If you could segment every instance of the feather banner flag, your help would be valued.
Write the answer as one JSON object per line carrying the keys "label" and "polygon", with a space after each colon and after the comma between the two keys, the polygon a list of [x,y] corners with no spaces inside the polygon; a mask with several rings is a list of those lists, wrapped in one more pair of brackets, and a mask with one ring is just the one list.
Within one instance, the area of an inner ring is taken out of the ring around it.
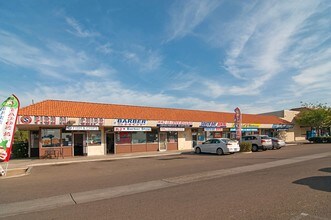
{"label": "feather banner flag", "polygon": [[9,97],[1,104],[0,109],[0,162],[8,162],[10,158],[11,151],[13,139],[14,139],[14,134],[16,125],[17,115],[18,117],[19,103],[20,105],[18,98],[14,95],[13,95]]}

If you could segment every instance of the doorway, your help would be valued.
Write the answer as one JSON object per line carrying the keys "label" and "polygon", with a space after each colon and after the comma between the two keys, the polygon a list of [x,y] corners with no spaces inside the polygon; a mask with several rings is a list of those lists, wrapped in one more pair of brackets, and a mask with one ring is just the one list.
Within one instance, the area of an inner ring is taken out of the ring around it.
{"label": "doorway", "polygon": [[84,154],[84,134],[82,133],[74,133],[74,156],[83,156]]}
{"label": "doorway", "polygon": [[31,131],[30,134],[30,157],[39,157],[39,131]]}
{"label": "doorway", "polygon": [[106,146],[107,154],[113,154],[115,153],[114,144],[114,133],[107,133],[106,136]]}
{"label": "doorway", "polygon": [[165,132],[160,132],[159,135],[159,151],[166,151],[167,149],[167,133]]}

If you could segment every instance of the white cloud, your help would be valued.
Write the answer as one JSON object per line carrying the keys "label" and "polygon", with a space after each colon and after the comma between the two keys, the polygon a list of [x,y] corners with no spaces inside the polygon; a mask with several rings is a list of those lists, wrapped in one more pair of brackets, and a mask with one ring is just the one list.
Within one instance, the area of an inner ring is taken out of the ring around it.
{"label": "white cloud", "polygon": [[108,43],[101,45],[96,48],[96,50],[106,55],[109,55],[113,53],[113,51],[111,43],[108,42]]}
{"label": "white cloud", "polygon": [[18,94],[22,101],[22,106],[28,105],[32,99],[36,102],[48,99],[70,100],[77,101],[83,101],[103,103],[123,104],[143,106],[169,107],[204,110],[221,111],[229,111],[231,108],[226,104],[218,103],[214,101],[208,101],[191,97],[180,98],[160,93],[149,93],[127,88],[118,81],[92,81],[86,82],[78,82],[69,86],[67,85],[62,85],[57,87],[41,84],[37,85],[34,90],[30,90],[20,94]]}
{"label": "white cloud", "polygon": [[169,13],[170,15],[170,22],[168,25],[168,37],[167,41],[170,41],[176,39],[182,38],[189,34],[200,24],[205,20],[207,16],[211,13],[220,5],[220,1],[216,0],[203,0],[205,1],[197,0],[181,0],[183,1],[178,1],[173,4]]}
{"label": "white cloud", "polygon": [[331,63],[330,61],[317,66],[316,66],[305,69],[299,74],[294,76],[293,77],[294,82],[302,86],[310,86],[314,84],[323,82],[327,81],[330,82],[331,78]]}
{"label": "white cloud", "polygon": [[138,66],[139,71],[144,72],[150,72],[156,70],[162,65],[163,57],[159,52],[151,50],[139,45],[134,45],[128,50],[124,51],[121,53],[124,59],[127,62],[132,64]]}
{"label": "white cloud", "polygon": [[77,74],[84,74],[90,76],[96,76],[100,77],[115,73],[116,71],[112,68],[99,63],[91,58],[83,51],[77,51],[63,44],[56,42],[52,42],[42,43],[47,47],[45,48],[32,46],[26,43],[17,36],[7,32],[0,31],[0,61],[9,65],[17,66],[27,68],[35,71],[42,75],[49,76],[59,79],[65,80],[64,74],[70,75]]}
{"label": "white cloud", "polygon": [[110,68],[98,68],[96,69],[84,71],[85,74],[89,76],[100,77],[102,77],[112,75],[118,72],[114,69]]}
{"label": "white cloud", "polygon": [[[301,68],[303,63],[307,64],[307,59],[311,55],[314,48],[314,43],[318,42],[321,44],[329,39],[329,34],[320,32],[314,36],[314,30],[303,36],[297,36],[306,30],[306,25],[310,23],[316,26],[316,19],[311,19],[326,8],[320,6],[320,1],[291,2],[269,1],[263,1],[246,7],[246,4],[240,14],[235,14],[236,19],[224,25],[224,22],[220,21],[218,27],[215,24],[211,25],[212,29],[206,40],[215,46],[223,49],[227,48],[227,53],[225,59],[221,62],[221,66],[236,79],[232,86],[227,85],[222,82],[214,82],[210,88],[212,94],[219,95],[223,94],[230,95],[243,95],[247,96],[254,95],[260,95],[264,89],[268,89],[267,84],[277,76],[293,70],[294,65]],[[309,49],[303,50],[296,49],[300,43],[304,49],[307,45]],[[308,45],[301,43],[304,39]],[[326,25],[325,18],[323,22],[319,22]],[[290,73],[286,76],[290,78]],[[329,28],[327,25],[324,30]],[[210,84],[207,80],[206,85]]]}
{"label": "white cloud", "polygon": [[73,30],[68,30],[68,32],[73,34],[79,37],[85,38],[86,37],[91,37],[98,36],[99,34],[99,33],[88,30],[84,28],[82,24],[81,24],[75,19],[71,17],[65,17],[65,19],[67,23],[72,29]]}

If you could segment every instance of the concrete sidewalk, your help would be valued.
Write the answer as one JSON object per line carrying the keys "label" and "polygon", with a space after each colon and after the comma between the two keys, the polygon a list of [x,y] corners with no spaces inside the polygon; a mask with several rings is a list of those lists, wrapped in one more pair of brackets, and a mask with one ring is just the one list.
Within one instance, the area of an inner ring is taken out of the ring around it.
{"label": "concrete sidewalk", "polygon": [[[121,154],[116,154],[96,156],[80,156],[67,158],[49,159],[14,159],[9,161],[7,175],[5,176],[0,176],[0,180],[8,178],[15,177],[23,176],[29,173],[32,167],[53,165],[64,164],[78,163],[98,161],[113,160],[128,159],[150,157],[166,156],[175,155],[179,155],[183,153],[188,153],[193,152],[193,148],[192,150],[172,151],[168,151],[146,152],[139,153]],[[0,164],[4,168],[5,168],[5,164]]]}

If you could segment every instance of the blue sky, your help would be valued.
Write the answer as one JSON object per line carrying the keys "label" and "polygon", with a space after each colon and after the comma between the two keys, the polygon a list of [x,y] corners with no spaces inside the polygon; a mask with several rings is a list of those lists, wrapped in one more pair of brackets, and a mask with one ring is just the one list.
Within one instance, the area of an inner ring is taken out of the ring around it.
{"label": "blue sky", "polygon": [[0,1],[0,96],[3,100],[11,94],[17,95],[22,106],[48,99],[53,99],[148,106],[192,109],[233,112],[235,107],[240,107],[244,113],[259,113],[298,107],[303,103],[331,103],[331,1],[325,0],[286,1],[282,0],[254,1],[230,0],[226,1],[206,0],[183,0],[179,1],[163,0],[84,0],[28,0]]}

